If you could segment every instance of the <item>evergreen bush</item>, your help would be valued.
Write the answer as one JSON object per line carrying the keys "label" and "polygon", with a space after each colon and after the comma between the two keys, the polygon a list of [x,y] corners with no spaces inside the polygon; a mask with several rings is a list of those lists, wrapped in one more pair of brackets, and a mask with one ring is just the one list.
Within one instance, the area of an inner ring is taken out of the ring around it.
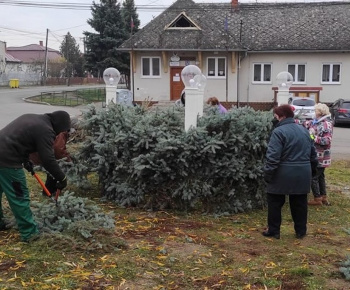
{"label": "evergreen bush", "polygon": [[216,108],[206,109],[204,116],[198,119],[198,126],[185,133],[184,126],[184,109],[175,107],[162,110],[150,110],[140,107],[126,107],[111,104],[106,110],[97,111],[92,105],[83,115],[82,125],[86,133],[86,139],[78,155],[80,162],[79,166],[85,166],[91,171],[97,172],[102,189],[102,196],[122,206],[141,206],[154,209],[170,207],[182,210],[198,207],[210,212],[240,212],[264,206],[263,194],[265,187],[262,177],[262,167],[271,127],[272,114],[268,112],[255,111],[250,107],[234,108],[224,115],[219,113]]}
{"label": "evergreen bush", "polygon": [[344,276],[346,280],[350,280],[350,255],[349,257],[348,255],[346,260],[342,262],[341,267],[340,266],[339,270]]}
{"label": "evergreen bush", "polygon": [[33,201],[31,204],[34,217],[41,232],[56,232],[69,233],[72,235],[79,235],[87,239],[92,237],[94,232],[101,229],[114,230],[115,224],[114,215],[111,213],[106,213],[96,204],[87,198],[77,197],[74,194],[67,191],[64,194],[59,196],[57,205],[50,200],[46,202]]}

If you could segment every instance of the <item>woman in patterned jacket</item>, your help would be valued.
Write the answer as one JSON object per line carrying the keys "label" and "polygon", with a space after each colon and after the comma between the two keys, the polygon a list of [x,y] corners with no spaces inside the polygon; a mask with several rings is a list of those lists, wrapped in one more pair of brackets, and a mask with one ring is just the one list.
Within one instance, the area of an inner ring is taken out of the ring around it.
{"label": "woman in patterned jacket", "polygon": [[314,120],[304,123],[305,127],[309,129],[310,135],[312,139],[313,137],[315,147],[317,152],[318,163],[317,172],[312,179],[311,189],[314,197],[315,198],[307,203],[310,205],[329,205],[329,202],[327,198],[325,176],[325,168],[330,166],[331,162],[331,146],[333,130],[333,125],[330,112],[328,106],[321,103],[315,104],[315,113],[316,117]]}

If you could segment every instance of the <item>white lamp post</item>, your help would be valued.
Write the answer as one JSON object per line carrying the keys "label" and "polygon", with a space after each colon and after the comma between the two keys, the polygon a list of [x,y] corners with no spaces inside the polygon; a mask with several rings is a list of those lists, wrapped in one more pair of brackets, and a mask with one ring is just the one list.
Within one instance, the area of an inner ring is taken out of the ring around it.
{"label": "white lamp post", "polygon": [[288,104],[289,94],[289,90],[293,82],[293,76],[288,72],[284,71],[279,73],[276,78],[277,84],[278,85],[277,102],[278,106],[284,104]]}
{"label": "white lamp post", "polygon": [[181,74],[181,78],[185,86],[185,94],[186,98],[185,105],[185,130],[187,131],[191,126],[196,127],[197,125],[197,117],[203,115],[204,91],[206,83],[206,79],[199,68],[194,65],[188,65],[182,70]]}
{"label": "white lamp post", "polygon": [[106,107],[112,101],[115,105],[116,103],[116,94],[117,84],[119,83],[120,77],[120,72],[116,69],[111,67],[104,70],[103,74],[103,78],[106,85]]}

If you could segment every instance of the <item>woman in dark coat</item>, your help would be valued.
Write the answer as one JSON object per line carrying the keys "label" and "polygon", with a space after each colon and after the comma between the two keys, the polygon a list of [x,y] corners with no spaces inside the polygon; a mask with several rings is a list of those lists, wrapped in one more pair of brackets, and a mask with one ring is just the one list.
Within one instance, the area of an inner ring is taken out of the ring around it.
{"label": "woman in dark coat", "polygon": [[307,227],[307,195],[310,191],[312,172],[317,168],[317,157],[313,142],[307,130],[302,126],[295,123],[292,108],[288,105],[282,105],[274,109],[274,116],[278,121],[269,141],[264,169],[264,178],[267,184],[268,222],[268,229],[261,234],[268,237],[280,238],[280,227],[282,219],[281,214],[281,209],[285,202],[285,196],[288,195],[289,199],[291,213],[297,238],[302,238],[306,235]]}

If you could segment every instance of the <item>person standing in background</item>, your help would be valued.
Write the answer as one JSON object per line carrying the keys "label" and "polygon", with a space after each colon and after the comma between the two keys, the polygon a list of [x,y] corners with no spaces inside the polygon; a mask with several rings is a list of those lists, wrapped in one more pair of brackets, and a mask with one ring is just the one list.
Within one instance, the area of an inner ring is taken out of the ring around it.
{"label": "person standing in background", "polygon": [[220,104],[219,100],[215,97],[212,97],[207,100],[207,104],[213,106],[218,106],[219,112],[223,114],[226,113],[227,113],[227,109],[221,104]]}
{"label": "person standing in background", "polygon": [[307,215],[308,211],[307,198],[310,189],[312,174],[314,174],[317,166],[317,160],[316,151],[308,131],[302,126],[295,123],[293,109],[288,105],[282,105],[274,108],[274,116],[278,121],[271,135],[266,154],[266,161],[263,169],[264,173],[264,179],[267,185],[266,191],[267,193],[268,215],[268,228],[261,234],[266,237],[280,238],[280,228],[282,220],[281,210],[285,202],[286,194],[289,198],[290,209],[294,225],[295,234],[297,238],[301,239],[307,234]]}
{"label": "person standing in background", "polygon": [[327,197],[325,175],[325,169],[331,165],[331,146],[333,131],[333,125],[329,108],[326,104],[319,103],[315,105],[315,119],[311,121],[305,122],[304,125],[309,131],[310,135],[314,142],[315,147],[317,152],[318,162],[317,170],[316,174],[312,178],[311,188],[313,195],[314,199],[308,202],[309,205],[330,205]]}

